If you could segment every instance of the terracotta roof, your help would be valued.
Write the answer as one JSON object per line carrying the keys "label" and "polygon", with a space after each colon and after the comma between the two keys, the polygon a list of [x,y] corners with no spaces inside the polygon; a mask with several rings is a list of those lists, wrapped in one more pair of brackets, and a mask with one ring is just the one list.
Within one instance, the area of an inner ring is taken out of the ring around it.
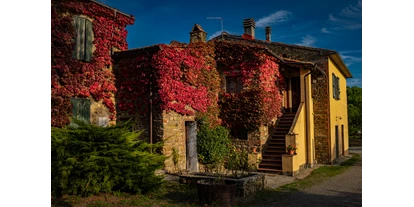
{"label": "terracotta roof", "polygon": [[132,55],[144,53],[144,52],[153,53],[158,51],[162,49],[160,45],[158,43],[157,45],[153,45],[140,48],[136,48],[127,50],[114,52],[115,53],[111,56],[115,59],[119,58],[128,57]]}
{"label": "terracotta roof", "polygon": [[270,49],[266,48],[265,50],[271,55],[280,60],[282,64],[287,65],[293,66],[294,65],[301,65],[305,67],[308,67],[312,70],[310,71],[315,71],[319,73],[321,75],[326,75],[326,73],[322,70],[313,62],[303,61],[286,58],[280,57]]}
{"label": "terracotta roof", "polygon": [[239,40],[248,41],[256,43],[264,44],[265,45],[269,44],[270,45],[276,45],[294,48],[301,49],[316,51],[320,52],[324,56],[336,53],[338,53],[335,51],[321,48],[317,48],[304,46],[289,44],[278,42],[270,42],[268,41],[255,39],[249,40],[244,39],[242,36],[234,35],[232,35],[226,32],[224,32],[220,35],[215,37],[209,41],[216,40],[221,40],[223,35],[224,39],[230,39]]}
{"label": "terracotta roof", "polygon": [[[273,56],[278,57],[280,56],[272,50],[272,46],[277,46],[305,50],[318,52],[317,57],[328,57],[332,59],[338,66],[340,70],[344,73],[345,77],[352,78],[352,75],[347,67],[344,63],[338,52],[322,48],[318,48],[289,44],[278,42],[272,42],[263,40],[253,39],[246,39],[241,36],[236,35],[232,35],[224,31],[222,34],[210,40],[211,41],[229,40],[242,41],[253,44],[259,44],[264,46],[274,53]],[[284,63],[291,63],[295,62],[299,64],[309,63],[314,64],[317,62],[307,61],[302,61],[290,59],[291,60],[281,57],[284,61]],[[314,59],[313,57],[309,59]],[[321,70],[321,72],[326,73]]]}

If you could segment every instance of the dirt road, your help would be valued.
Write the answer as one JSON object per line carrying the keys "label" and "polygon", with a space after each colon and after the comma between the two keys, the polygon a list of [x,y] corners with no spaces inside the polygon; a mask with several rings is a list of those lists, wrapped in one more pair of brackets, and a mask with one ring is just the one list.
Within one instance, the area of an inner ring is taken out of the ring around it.
{"label": "dirt road", "polygon": [[270,206],[289,206],[293,207],[300,206],[307,206],[311,207],[315,206],[319,207],[344,206],[362,206],[362,161],[347,169],[344,173],[343,173],[334,177],[326,179],[326,180],[305,190],[294,193],[289,196],[280,203]]}

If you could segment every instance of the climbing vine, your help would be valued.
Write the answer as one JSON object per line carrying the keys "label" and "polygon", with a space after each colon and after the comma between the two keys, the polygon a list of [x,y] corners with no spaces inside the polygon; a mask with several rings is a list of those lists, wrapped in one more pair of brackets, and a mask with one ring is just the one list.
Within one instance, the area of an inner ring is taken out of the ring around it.
{"label": "climbing vine", "polygon": [[223,121],[223,124],[231,128],[242,125],[249,131],[254,131],[262,124],[266,124],[281,115],[282,97],[280,91],[283,90],[284,82],[284,78],[279,69],[278,61],[275,57],[271,56],[265,52],[264,47],[248,45],[241,43],[222,41],[216,44],[216,50],[217,68],[226,76],[240,76],[243,84],[243,90],[239,93],[226,93],[226,91],[221,91],[220,106],[220,117]]}
{"label": "climbing vine", "polygon": [[[126,34],[125,26],[133,24],[134,18],[120,13],[115,13],[114,10],[102,6],[94,2],[85,0],[76,1],[70,0],[60,0],[58,1],[52,0],[51,17],[52,64],[51,73],[51,126],[61,127],[68,124],[71,111],[70,97],[79,97],[84,98],[91,97],[96,101],[102,101],[104,105],[108,108],[111,114],[110,119],[115,119],[115,106],[113,100],[113,94],[116,90],[114,83],[114,76],[111,70],[112,62],[110,51],[113,47],[123,50],[127,49]],[[74,15],[81,15],[86,17],[92,19],[94,39],[93,41],[94,49],[93,56],[90,62],[72,59],[72,52],[74,48],[74,43],[75,31],[72,19]]]}
{"label": "climbing vine", "polygon": [[219,112],[217,103],[220,81],[218,73],[215,68],[214,53],[214,48],[212,44],[206,43],[192,43],[188,45],[176,42],[169,45],[160,44],[158,50],[148,48],[139,53],[130,50],[131,55],[117,59],[117,87],[120,89],[117,94],[118,108],[121,112],[125,111],[131,114],[138,112],[142,114],[148,113],[150,101],[150,88],[152,88],[152,98],[151,102],[153,106],[166,111],[174,111],[183,115],[195,115],[198,117],[206,117],[214,124],[218,123],[217,117]]}
{"label": "climbing vine", "polygon": [[[199,119],[206,118],[213,125],[223,124],[229,128],[241,124],[252,132],[262,124],[268,123],[281,114],[282,96],[280,92],[284,83],[284,79],[279,70],[278,60],[265,52],[264,48],[238,43],[219,41],[221,42],[197,43],[185,44],[174,42],[169,45],[160,45],[123,52],[116,59],[117,95],[118,113],[126,112],[130,114],[140,113],[146,115],[149,111],[149,105],[151,104],[161,110],[174,111],[182,115],[196,115]],[[241,76],[244,90],[240,93],[227,93],[220,89],[220,75],[227,76]],[[150,102],[150,91],[152,91],[152,101]]]}

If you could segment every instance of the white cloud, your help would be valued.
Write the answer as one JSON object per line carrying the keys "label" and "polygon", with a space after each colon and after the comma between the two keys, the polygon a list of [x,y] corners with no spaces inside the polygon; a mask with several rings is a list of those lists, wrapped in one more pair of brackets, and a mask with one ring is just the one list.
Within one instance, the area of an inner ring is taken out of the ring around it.
{"label": "white cloud", "polygon": [[291,12],[283,10],[280,10],[269,15],[261,18],[257,21],[256,22],[256,27],[260,27],[262,28],[276,23],[289,21],[291,16]]}
{"label": "white cloud", "polygon": [[353,64],[356,63],[362,62],[362,57],[349,56],[345,55],[341,55],[342,58],[345,63],[348,67]]}
{"label": "white cloud", "polygon": [[341,16],[347,17],[351,17],[358,18],[362,17],[362,1],[360,0],[356,6],[353,6],[351,5],[343,9],[342,10],[340,13]]}
{"label": "white cloud", "polygon": [[211,35],[210,35],[208,39],[210,40],[211,39],[215,37],[220,35],[222,31],[220,30],[218,31],[217,31]]}
{"label": "white cloud", "polygon": [[352,78],[350,79],[345,80],[347,81],[347,86],[351,86],[349,87],[356,86],[362,86],[362,79]]}
{"label": "white cloud", "polygon": [[[213,33],[213,34],[208,37],[208,40],[214,39],[213,38],[218,36],[221,35],[222,31],[220,30]],[[240,33],[232,32],[224,30],[224,32],[226,32],[230,34],[235,35],[239,34]]]}
{"label": "white cloud", "polygon": [[363,1],[359,0],[357,4],[358,5],[351,5],[342,9],[340,13],[339,14],[340,17],[335,17],[333,14],[329,14],[329,16],[328,21],[337,26],[336,29],[344,29],[351,30],[358,29],[362,28],[362,2]]}
{"label": "white cloud", "polygon": [[302,37],[302,41],[300,43],[296,43],[297,45],[306,46],[314,46],[312,45],[316,42],[316,38],[312,36],[308,35],[304,36],[306,37]]}
{"label": "white cloud", "polygon": [[362,22],[358,21],[354,21],[345,19],[342,19],[335,17],[331,14],[329,14],[329,21],[334,24],[338,26],[339,28],[344,29],[350,29],[348,30],[358,29],[362,28]]}
{"label": "white cloud", "polygon": [[338,52],[342,55],[343,54],[349,54],[352,53],[350,54],[358,53],[362,53],[362,50],[344,50],[346,51],[342,51]]}
{"label": "white cloud", "polygon": [[332,32],[327,30],[326,28],[322,28],[321,31],[322,33],[331,34],[332,34]]}

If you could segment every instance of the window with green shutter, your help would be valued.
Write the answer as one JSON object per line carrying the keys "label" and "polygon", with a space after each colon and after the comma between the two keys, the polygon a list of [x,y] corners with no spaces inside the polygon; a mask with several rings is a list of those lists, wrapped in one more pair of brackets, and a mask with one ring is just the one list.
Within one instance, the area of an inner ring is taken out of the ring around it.
{"label": "window with green shutter", "polygon": [[74,16],[74,20],[75,34],[74,42],[75,44],[73,54],[73,58],[79,60],[90,61],[92,57],[93,36],[93,32],[92,23],[91,21],[85,18],[77,16]]}
{"label": "window with green shutter", "polygon": [[85,98],[71,98],[72,108],[72,114],[76,119],[81,120],[89,124],[90,122],[90,100]]}
{"label": "window with green shutter", "polygon": [[339,77],[335,76],[334,72],[333,74],[332,72],[332,83],[333,91],[332,89],[333,94],[333,98],[337,100],[340,100],[340,92],[339,81]]}

